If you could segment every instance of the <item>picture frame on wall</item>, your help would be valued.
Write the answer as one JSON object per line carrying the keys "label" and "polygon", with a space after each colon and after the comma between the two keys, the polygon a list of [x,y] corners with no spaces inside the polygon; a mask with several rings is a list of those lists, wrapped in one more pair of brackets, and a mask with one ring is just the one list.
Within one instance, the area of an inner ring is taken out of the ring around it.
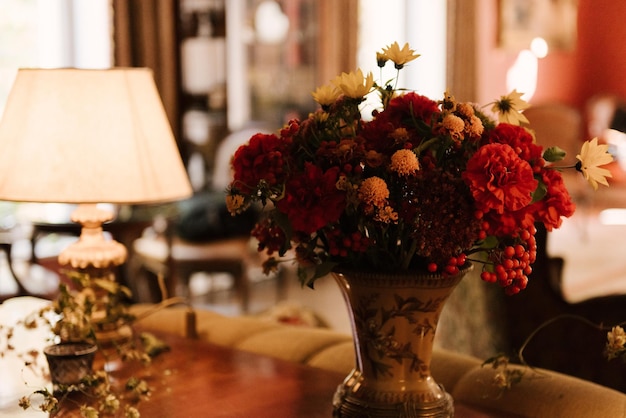
{"label": "picture frame on wall", "polygon": [[498,44],[501,49],[518,50],[529,49],[532,40],[538,37],[546,41],[550,50],[572,51],[575,47],[577,35],[577,18],[578,0],[500,0],[499,7]]}

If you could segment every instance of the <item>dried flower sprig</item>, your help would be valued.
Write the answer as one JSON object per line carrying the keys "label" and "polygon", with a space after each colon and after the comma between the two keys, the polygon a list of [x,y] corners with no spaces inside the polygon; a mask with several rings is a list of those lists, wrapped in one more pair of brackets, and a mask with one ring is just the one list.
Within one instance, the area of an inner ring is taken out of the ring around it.
{"label": "dried flower sprig", "polygon": [[[24,353],[18,353],[13,341],[16,327],[21,327],[27,330],[45,329],[50,331],[49,339],[50,343],[62,341],[86,341],[99,345],[98,332],[111,324],[118,326],[128,326],[134,323],[135,318],[128,310],[129,304],[123,301],[129,296],[129,290],[107,277],[98,278],[72,271],[65,274],[75,285],[71,288],[64,283],[59,286],[59,294],[50,304],[26,316],[12,326],[0,325],[0,356],[10,353],[24,360],[24,366],[41,376],[49,374],[41,352],[37,350],[28,350]],[[138,418],[140,414],[136,407],[137,402],[148,399],[150,395],[150,388],[145,380],[132,376],[122,389],[112,385],[109,373],[102,368],[98,368],[81,379],[79,383],[68,385],[58,385],[53,393],[46,387],[38,389],[18,400],[19,406],[24,409],[35,408],[54,415],[65,403],[77,403],[73,406],[80,411],[81,417],[90,418],[123,414],[124,418]],[[145,332],[113,344],[113,350],[98,350],[106,359],[112,355],[120,358],[124,362],[136,362],[148,366],[151,362],[152,358],[169,349],[168,345],[152,334]],[[82,395],[76,401],[74,394]]]}
{"label": "dried flower sprig", "polygon": [[500,353],[489,358],[483,362],[482,367],[489,366],[495,371],[491,381],[487,383],[489,387],[496,390],[498,397],[521,382],[528,372],[533,372],[535,376],[542,374],[525,360],[524,353],[527,347],[534,339],[539,332],[556,323],[565,320],[571,320],[579,322],[594,329],[607,332],[606,337],[606,341],[603,353],[604,357],[609,361],[619,359],[626,362],[626,332],[621,324],[613,326],[606,326],[602,324],[597,324],[580,315],[568,314],[561,314],[547,320],[533,330],[518,350],[514,359],[516,366],[510,367],[512,360],[510,356],[505,354]]}

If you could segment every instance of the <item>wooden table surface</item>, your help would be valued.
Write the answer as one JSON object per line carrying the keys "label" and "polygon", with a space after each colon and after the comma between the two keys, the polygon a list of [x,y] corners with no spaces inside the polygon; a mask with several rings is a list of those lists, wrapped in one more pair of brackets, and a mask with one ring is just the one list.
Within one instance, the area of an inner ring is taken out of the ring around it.
{"label": "wooden table surface", "polygon": [[[111,373],[122,385],[130,376],[141,377],[147,380],[152,389],[150,400],[140,402],[137,407],[142,417],[153,418],[202,417],[254,418],[332,418],[332,395],[345,376],[340,374],[268,357],[214,345],[203,341],[186,339],[170,335],[158,335],[172,347],[170,351],[157,356],[148,368],[133,368],[127,363]],[[456,418],[484,418],[496,416],[463,404],[455,403]],[[65,408],[56,417],[68,417],[79,416],[78,411]]]}

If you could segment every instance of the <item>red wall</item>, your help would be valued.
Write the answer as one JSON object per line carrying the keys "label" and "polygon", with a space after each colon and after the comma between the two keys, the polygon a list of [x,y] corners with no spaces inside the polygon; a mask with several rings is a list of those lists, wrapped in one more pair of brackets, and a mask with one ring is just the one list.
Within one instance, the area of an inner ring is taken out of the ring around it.
{"label": "red wall", "polygon": [[[626,98],[626,1],[604,0],[579,0],[578,19],[578,36],[576,50],[568,52],[555,51],[539,61],[537,90],[531,101],[535,103],[548,102],[562,102],[571,104],[583,109],[586,99],[596,93],[608,92],[620,95]],[[516,59],[517,52],[503,50],[497,46],[498,12],[498,0],[477,0],[478,10],[478,102],[487,103],[506,93],[506,72]]]}
{"label": "red wall", "polygon": [[575,68],[578,78],[577,82],[579,103],[595,93],[606,92],[617,94],[626,98],[626,2],[611,0],[579,0],[579,18],[577,58]]}

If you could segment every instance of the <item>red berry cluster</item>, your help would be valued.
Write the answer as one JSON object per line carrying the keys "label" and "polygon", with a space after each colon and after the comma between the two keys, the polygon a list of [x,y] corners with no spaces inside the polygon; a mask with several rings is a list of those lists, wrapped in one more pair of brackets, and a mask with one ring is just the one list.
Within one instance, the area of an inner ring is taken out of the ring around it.
{"label": "red berry cluster", "polygon": [[325,234],[328,240],[328,251],[331,256],[336,257],[346,257],[351,253],[361,253],[366,251],[370,244],[370,240],[360,232],[356,231],[348,235],[344,235],[342,231],[338,229],[332,229]]}
{"label": "red berry cluster", "polygon": [[[442,275],[454,275],[459,273],[460,269],[466,264],[467,258],[466,254],[462,253],[457,256],[450,257],[445,265],[442,270]],[[439,267],[435,262],[430,262],[427,267],[429,272],[434,273],[439,270]]]}
{"label": "red berry cluster", "polygon": [[531,228],[523,230],[519,233],[517,238],[516,243],[495,250],[490,253],[490,258],[493,263],[493,271],[483,270],[480,277],[485,281],[498,284],[505,288],[505,293],[509,295],[517,294],[522,290],[526,288],[528,281],[528,276],[532,271],[531,265],[535,262],[537,254],[537,246],[535,237],[536,229],[533,225]]}

